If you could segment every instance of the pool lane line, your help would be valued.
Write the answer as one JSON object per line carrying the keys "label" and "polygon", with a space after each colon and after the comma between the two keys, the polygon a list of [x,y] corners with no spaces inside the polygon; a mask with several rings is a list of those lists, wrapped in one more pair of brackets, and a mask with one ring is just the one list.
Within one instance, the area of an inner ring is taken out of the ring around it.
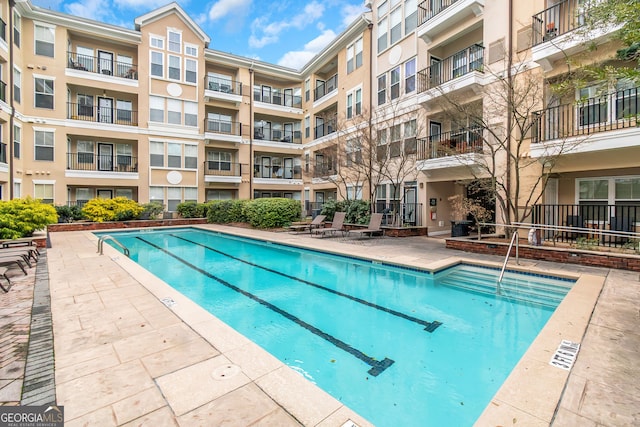
{"label": "pool lane line", "polygon": [[383,306],[378,305],[357,297],[326,287],[322,285],[292,276],[267,267],[262,266],[226,253],[202,243],[188,239],[184,237],[173,234],[168,235],[205,248],[222,255],[257,268],[297,281],[354,301],[372,308],[374,308],[415,323],[425,326],[424,330],[431,333],[437,329],[442,323],[438,321],[429,322],[406,314]]}
{"label": "pool lane line", "polygon": [[367,372],[373,376],[377,376],[394,363],[394,361],[386,357],[380,361],[369,356],[359,350],[306,322],[286,311],[281,309],[265,300],[226,281],[192,264],[186,260],[151,242],[141,237],[135,237],[143,242],[163,252],[186,265],[192,269],[249,298],[290,320],[344,351],[352,355],[369,365],[372,368]]}

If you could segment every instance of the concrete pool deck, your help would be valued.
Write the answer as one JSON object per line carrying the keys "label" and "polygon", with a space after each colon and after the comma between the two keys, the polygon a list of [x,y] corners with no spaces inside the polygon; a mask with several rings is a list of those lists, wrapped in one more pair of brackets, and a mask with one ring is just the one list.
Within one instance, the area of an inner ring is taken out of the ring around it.
{"label": "concrete pool deck", "polygon": [[[96,253],[97,238],[89,232],[50,233],[52,247],[47,250],[55,353],[55,375],[57,403],[65,406],[65,425],[269,425],[342,426],[350,420],[362,427],[371,424],[307,381],[273,357],[106,244],[103,257]],[[640,336],[637,330],[640,283],[638,273],[523,260],[521,266],[545,273],[580,276],[579,283],[567,297],[480,418],[476,425],[632,425],[640,422],[637,402],[640,398],[638,353]],[[500,264],[501,258],[446,250],[442,240],[422,237],[355,240],[336,238],[316,239],[304,234],[275,233],[218,226],[203,226],[210,229],[408,265],[432,269],[461,259]],[[548,364],[561,339],[576,341],[582,345],[571,373]]]}

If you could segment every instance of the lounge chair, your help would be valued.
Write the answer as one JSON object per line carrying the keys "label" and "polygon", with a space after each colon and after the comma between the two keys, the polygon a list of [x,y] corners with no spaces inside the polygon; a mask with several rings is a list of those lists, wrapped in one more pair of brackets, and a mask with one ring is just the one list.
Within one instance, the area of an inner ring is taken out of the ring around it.
{"label": "lounge chair", "polygon": [[311,223],[295,225],[291,225],[289,228],[290,231],[300,232],[301,231],[309,230],[310,232],[319,227],[324,224],[323,223],[326,216],[324,215],[317,215],[312,221]]}
{"label": "lounge chair", "polygon": [[323,237],[327,234],[333,235],[339,231],[343,233],[343,236],[345,231],[344,226],[344,222],[346,214],[345,212],[335,212],[331,227],[325,228],[317,228],[312,230],[312,234],[319,235]]}
{"label": "lounge chair", "polygon": [[25,275],[28,274],[23,264],[24,263],[30,266],[21,255],[8,255],[0,258],[0,267],[10,267],[16,265],[20,268]]}
{"label": "lounge chair", "polygon": [[353,232],[353,234],[363,236],[367,235],[371,238],[375,233],[379,233],[383,234],[383,230],[381,228],[381,224],[383,215],[381,212],[372,214],[368,225],[366,229],[359,229],[349,230],[348,233],[349,237]]}
{"label": "lounge chair", "polygon": [[[0,267],[0,275],[4,277],[7,281],[9,286],[11,286],[12,285],[10,280],[6,273],[7,273],[8,268],[6,267]],[[0,282],[0,289],[1,289],[5,292],[9,292],[9,287],[7,287],[3,286]]]}
{"label": "lounge chair", "polygon": [[0,239],[0,244],[2,247],[19,246],[37,246],[36,242],[43,238],[39,237],[23,237],[25,238],[9,239]]}
{"label": "lounge chair", "polygon": [[19,255],[25,257],[28,261],[31,257],[35,263],[37,261],[39,256],[39,252],[37,250],[35,246],[25,246],[21,247],[0,248],[0,256],[15,255]]}

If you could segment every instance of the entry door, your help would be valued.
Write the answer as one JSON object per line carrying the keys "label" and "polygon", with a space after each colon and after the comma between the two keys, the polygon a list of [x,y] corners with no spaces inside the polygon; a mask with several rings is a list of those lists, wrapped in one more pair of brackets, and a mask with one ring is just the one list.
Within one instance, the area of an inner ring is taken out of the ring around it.
{"label": "entry door", "polygon": [[271,158],[269,157],[262,157],[262,174],[261,174],[263,178],[270,178],[271,176]]}
{"label": "entry door", "polygon": [[430,131],[429,135],[430,147],[431,158],[438,158],[438,149],[440,144],[441,138],[442,128],[441,123],[430,121]]}
{"label": "entry door", "polygon": [[109,98],[98,97],[98,121],[104,123],[113,123],[113,99]]}
{"label": "entry door", "polygon": [[404,212],[404,220],[405,224],[416,225],[416,212],[417,194],[417,190],[415,186],[411,186],[409,187],[405,187],[404,194],[405,205]]}
{"label": "entry door", "polygon": [[431,57],[431,62],[429,79],[429,88],[433,88],[440,85],[442,81],[442,65],[440,59],[435,57]]}
{"label": "entry door", "polygon": [[98,51],[98,61],[99,73],[107,75],[113,75],[113,53],[102,51]]}
{"label": "entry door", "polygon": [[104,171],[113,171],[113,145],[109,144],[102,144],[98,143],[98,166],[99,170]]}
{"label": "entry door", "polygon": [[112,190],[106,189],[98,189],[97,192],[97,197],[101,199],[111,199],[113,198],[113,194]]}

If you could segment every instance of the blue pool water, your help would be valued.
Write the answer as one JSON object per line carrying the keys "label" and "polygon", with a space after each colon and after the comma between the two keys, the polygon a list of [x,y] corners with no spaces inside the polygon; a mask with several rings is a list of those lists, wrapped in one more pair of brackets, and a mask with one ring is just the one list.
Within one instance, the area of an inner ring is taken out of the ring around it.
{"label": "blue pool water", "polygon": [[464,264],[435,274],[368,261],[193,229],[167,229],[109,233],[130,250],[132,259],[378,426],[413,426],[472,425],[547,321],[558,303],[570,288],[573,282],[508,272],[497,294],[496,283],[499,271]]}

